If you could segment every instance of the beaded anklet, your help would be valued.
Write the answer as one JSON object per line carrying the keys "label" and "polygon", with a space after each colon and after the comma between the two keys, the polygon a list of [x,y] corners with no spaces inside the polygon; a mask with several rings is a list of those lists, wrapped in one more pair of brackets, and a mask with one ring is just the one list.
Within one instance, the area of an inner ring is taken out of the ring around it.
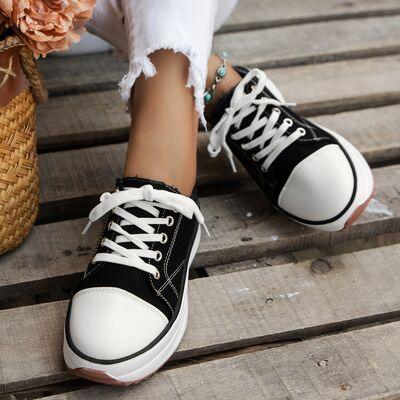
{"label": "beaded anklet", "polygon": [[221,64],[217,69],[213,82],[210,88],[205,91],[204,96],[204,102],[206,103],[210,103],[213,99],[214,98],[216,85],[221,81],[226,74],[227,70],[227,64],[226,66],[227,58],[227,54],[226,52],[222,52],[218,54],[221,59],[222,63]]}

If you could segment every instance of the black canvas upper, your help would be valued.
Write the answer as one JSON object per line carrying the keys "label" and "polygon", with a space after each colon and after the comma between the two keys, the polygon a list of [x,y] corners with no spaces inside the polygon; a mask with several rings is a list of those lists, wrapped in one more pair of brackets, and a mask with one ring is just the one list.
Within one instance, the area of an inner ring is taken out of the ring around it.
{"label": "black canvas upper", "polygon": [[[252,154],[256,153],[259,149],[255,149],[252,151],[242,149],[241,144],[246,143],[249,139],[237,140],[232,140],[231,135],[240,130],[250,125],[256,115],[256,111],[244,118],[238,130],[233,125],[225,139],[232,152],[243,165],[272,203],[277,206],[278,198],[281,191],[295,167],[302,161],[316,151],[325,146],[331,144],[335,144],[341,147],[349,162],[353,170],[354,178],[356,180],[355,172],[351,159],[340,143],[330,133],[301,116],[297,114],[289,108],[285,106],[268,105],[264,113],[269,118],[273,108],[278,108],[281,112],[280,116],[276,125],[279,126],[285,118],[289,118],[293,121],[293,125],[288,129],[287,134],[293,133],[296,129],[301,127],[306,130],[306,134],[302,137],[298,139],[278,155],[269,168],[267,172],[261,171],[261,162],[255,162],[252,158]],[[226,108],[230,106],[231,99],[236,88],[235,86],[233,89],[221,98],[216,106],[214,113],[210,121],[212,126],[218,123],[224,113]],[[277,99],[266,86],[259,96]],[[243,77],[247,74],[249,70],[243,67],[235,67],[238,73]],[[247,84],[245,89],[246,93],[250,92],[257,78]],[[263,127],[255,133],[254,138],[258,137],[262,133]],[[301,222],[314,223],[311,221],[303,221]]]}
{"label": "black canvas upper", "polygon": [[[198,228],[198,222],[196,218],[188,219],[181,214],[173,211],[160,208],[160,218],[171,216],[174,220],[173,226],[161,225],[156,226],[156,233],[167,233],[168,239],[166,243],[154,242],[150,244],[150,250],[158,250],[163,254],[160,261],[143,259],[156,267],[160,273],[160,278],[156,279],[150,274],[139,269],[114,263],[102,262],[90,263],[83,278],[78,284],[73,292],[72,297],[78,292],[84,289],[96,287],[115,287],[129,292],[158,308],[167,318],[170,322],[167,327],[173,322],[179,312],[186,281],[189,257]],[[117,179],[117,187],[120,191],[126,188],[137,188],[147,185],[152,185],[154,189],[163,190],[179,194],[178,190],[161,182],[134,177]],[[103,238],[115,239],[117,233],[109,231],[107,227],[110,221],[120,223],[120,217],[110,212],[107,216],[101,236],[95,253],[99,252],[103,253],[112,251],[100,245]],[[147,212],[136,207],[124,209],[138,217],[152,217]],[[133,226],[123,226],[128,233],[143,233],[140,228]],[[122,243],[125,248],[135,248],[134,243]],[[68,330],[68,315],[66,328],[67,340],[71,341]],[[196,201],[196,197],[194,193],[191,198]],[[74,348],[73,343],[69,343],[72,348]]]}

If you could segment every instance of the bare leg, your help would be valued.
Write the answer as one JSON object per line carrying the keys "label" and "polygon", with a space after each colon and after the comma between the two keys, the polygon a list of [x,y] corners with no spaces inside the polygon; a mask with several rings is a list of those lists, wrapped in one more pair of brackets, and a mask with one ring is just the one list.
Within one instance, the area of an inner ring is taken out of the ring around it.
{"label": "bare leg", "polygon": [[150,58],[158,73],[154,77],[147,79],[143,76],[139,77],[135,84],[131,111],[132,123],[124,172],[125,176],[137,176],[162,181],[170,185],[176,186],[182,194],[190,195],[196,179],[196,153],[198,116],[195,110],[193,89],[185,87],[187,81],[189,62],[184,55],[165,50],[160,50],[151,55]]}
{"label": "bare leg", "polygon": [[[218,99],[231,90],[234,86],[238,84],[242,78],[234,69],[231,64],[227,63],[227,71],[226,75],[216,86],[214,98],[210,103],[206,105],[206,115],[210,115],[213,111],[214,107],[218,101]],[[208,88],[210,87],[214,79],[217,69],[221,64],[221,59],[217,55],[213,54],[209,57],[208,66],[208,72],[206,86]]]}
{"label": "bare leg", "polygon": [[[166,50],[160,50],[149,56],[158,73],[149,80],[142,76],[136,80],[131,110],[132,122],[124,173],[125,176],[137,176],[161,181],[177,187],[182,194],[190,195],[196,179],[196,153],[198,118],[194,105],[193,90],[185,87],[187,80],[189,63],[185,56]],[[219,98],[239,82],[241,78],[229,63],[227,74],[217,86],[214,100],[206,108],[207,114],[211,113],[214,106]],[[211,54],[208,65],[209,69],[207,80],[207,88],[211,85],[216,70],[220,64],[220,57]]]}

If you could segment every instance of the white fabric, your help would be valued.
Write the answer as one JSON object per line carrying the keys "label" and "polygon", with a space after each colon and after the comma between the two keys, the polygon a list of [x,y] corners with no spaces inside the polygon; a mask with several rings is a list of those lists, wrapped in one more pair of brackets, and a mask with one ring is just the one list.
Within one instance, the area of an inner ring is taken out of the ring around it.
{"label": "white fabric", "polygon": [[[120,225],[113,222],[106,228],[117,233],[115,241],[104,238],[101,245],[113,251],[109,253],[97,253],[92,262],[107,262],[125,265],[147,272],[158,278],[159,272],[152,264],[144,262],[143,258],[157,260],[161,253],[151,250],[147,243],[152,242],[163,242],[163,234],[155,234],[155,228],[151,225],[167,225],[171,222],[170,218],[159,218],[159,208],[173,210],[190,219],[195,217],[208,233],[203,217],[196,203],[188,197],[162,190],[156,190],[150,185],[145,185],[140,188],[130,188],[112,193],[103,193],[100,199],[100,203],[89,213],[89,222],[82,233],[85,234],[92,223],[98,220],[110,211],[122,218]],[[124,209],[131,207],[138,207],[154,217],[138,218]],[[138,227],[146,233],[136,234],[130,234],[122,227],[131,225]],[[119,244],[131,242],[138,248],[127,249]]]}
{"label": "white fabric", "polygon": [[127,356],[143,349],[159,335],[168,323],[168,319],[160,310],[136,296],[124,290],[113,287],[99,287],[81,290],[73,297],[70,316],[70,333],[72,341],[77,348],[86,355],[94,358],[110,360]]}
{"label": "white fabric", "polygon": [[[261,167],[263,171],[267,171],[270,166],[279,155],[283,151],[291,144],[306,133],[303,128],[298,128],[294,132],[284,135],[293,124],[292,119],[286,118],[280,126],[275,127],[281,112],[278,108],[274,108],[269,118],[262,115],[268,105],[274,105],[279,106],[284,105],[289,106],[295,103],[286,103],[278,90],[273,83],[269,80],[264,72],[258,69],[252,69],[238,85],[235,90],[230,103],[230,107],[226,109],[224,114],[218,123],[212,130],[210,134],[210,142],[208,146],[209,154],[213,157],[217,156],[222,148],[225,150],[235,173],[236,169],[233,159],[233,154],[226,142],[226,137],[231,127],[234,126],[238,129],[242,122],[242,120],[257,110],[257,112],[251,124],[247,127],[238,131],[230,136],[233,140],[240,140],[247,138],[248,142],[242,145],[243,150],[253,150],[257,148],[260,150],[253,155],[254,160],[259,162],[263,161]],[[265,97],[257,98],[266,86],[272,89],[278,100]],[[254,85],[250,93],[246,94],[245,86],[256,77],[258,83]],[[264,128],[261,134],[257,138],[253,138],[255,132],[261,128]],[[269,142],[267,146],[264,145]]]}
{"label": "white fabric", "polygon": [[279,196],[278,201],[278,205],[286,211],[299,218],[306,219],[312,221],[323,221],[337,216],[346,206],[350,200],[354,186],[354,179],[350,164],[339,146],[335,144],[331,144],[323,147],[305,159],[296,166],[290,175]]}
{"label": "white fabric", "polygon": [[149,78],[157,72],[147,56],[158,49],[170,49],[185,54],[190,62],[187,86],[194,87],[196,106],[204,125],[205,123],[203,110],[204,106],[203,97],[207,72],[207,63],[211,50],[213,32],[220,27],[233,10],[238,0],[120,0],[98,0],[92,20],[88,24],[88,30],[115,46],[129,57],[129,71],[120,82],[121,95],[126,102],[129,98],[135,79],[142,73]]}

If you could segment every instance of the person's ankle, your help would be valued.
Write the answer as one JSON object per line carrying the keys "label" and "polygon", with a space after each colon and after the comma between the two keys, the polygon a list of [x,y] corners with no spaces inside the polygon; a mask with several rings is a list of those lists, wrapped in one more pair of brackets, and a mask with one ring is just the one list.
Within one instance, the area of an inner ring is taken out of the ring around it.
{"label": "person's ankle", "polygon": [[[235,70],[232,65],[228,62],[226,62],[226,74],[215,87],[215,92],[211,101],[205,104],[205,113],[208,118],[213,112],[216,105],[221,98],[240,82],[242,78]],[[212,54],[209,59],[208,64],[208,73],[206,83],[206,90],[211,87],[217,70],[221,65],[221,59],[217,54]]]}
{"label": "person's ankle", "polygon": [[183,174],[180,174],[169,172],[164,169],[154,169],[146,167],[147,168],[139,168],[135,166],[126,166],[124,172],[124,177],[137,177],[144,178],[157,181],[162,182],[170,186],[174,187],[182,194],[187,196],[191,196],[195,185],[196,178],[195,171],[191,171],[192,168],[181,169],[187,173]]}

